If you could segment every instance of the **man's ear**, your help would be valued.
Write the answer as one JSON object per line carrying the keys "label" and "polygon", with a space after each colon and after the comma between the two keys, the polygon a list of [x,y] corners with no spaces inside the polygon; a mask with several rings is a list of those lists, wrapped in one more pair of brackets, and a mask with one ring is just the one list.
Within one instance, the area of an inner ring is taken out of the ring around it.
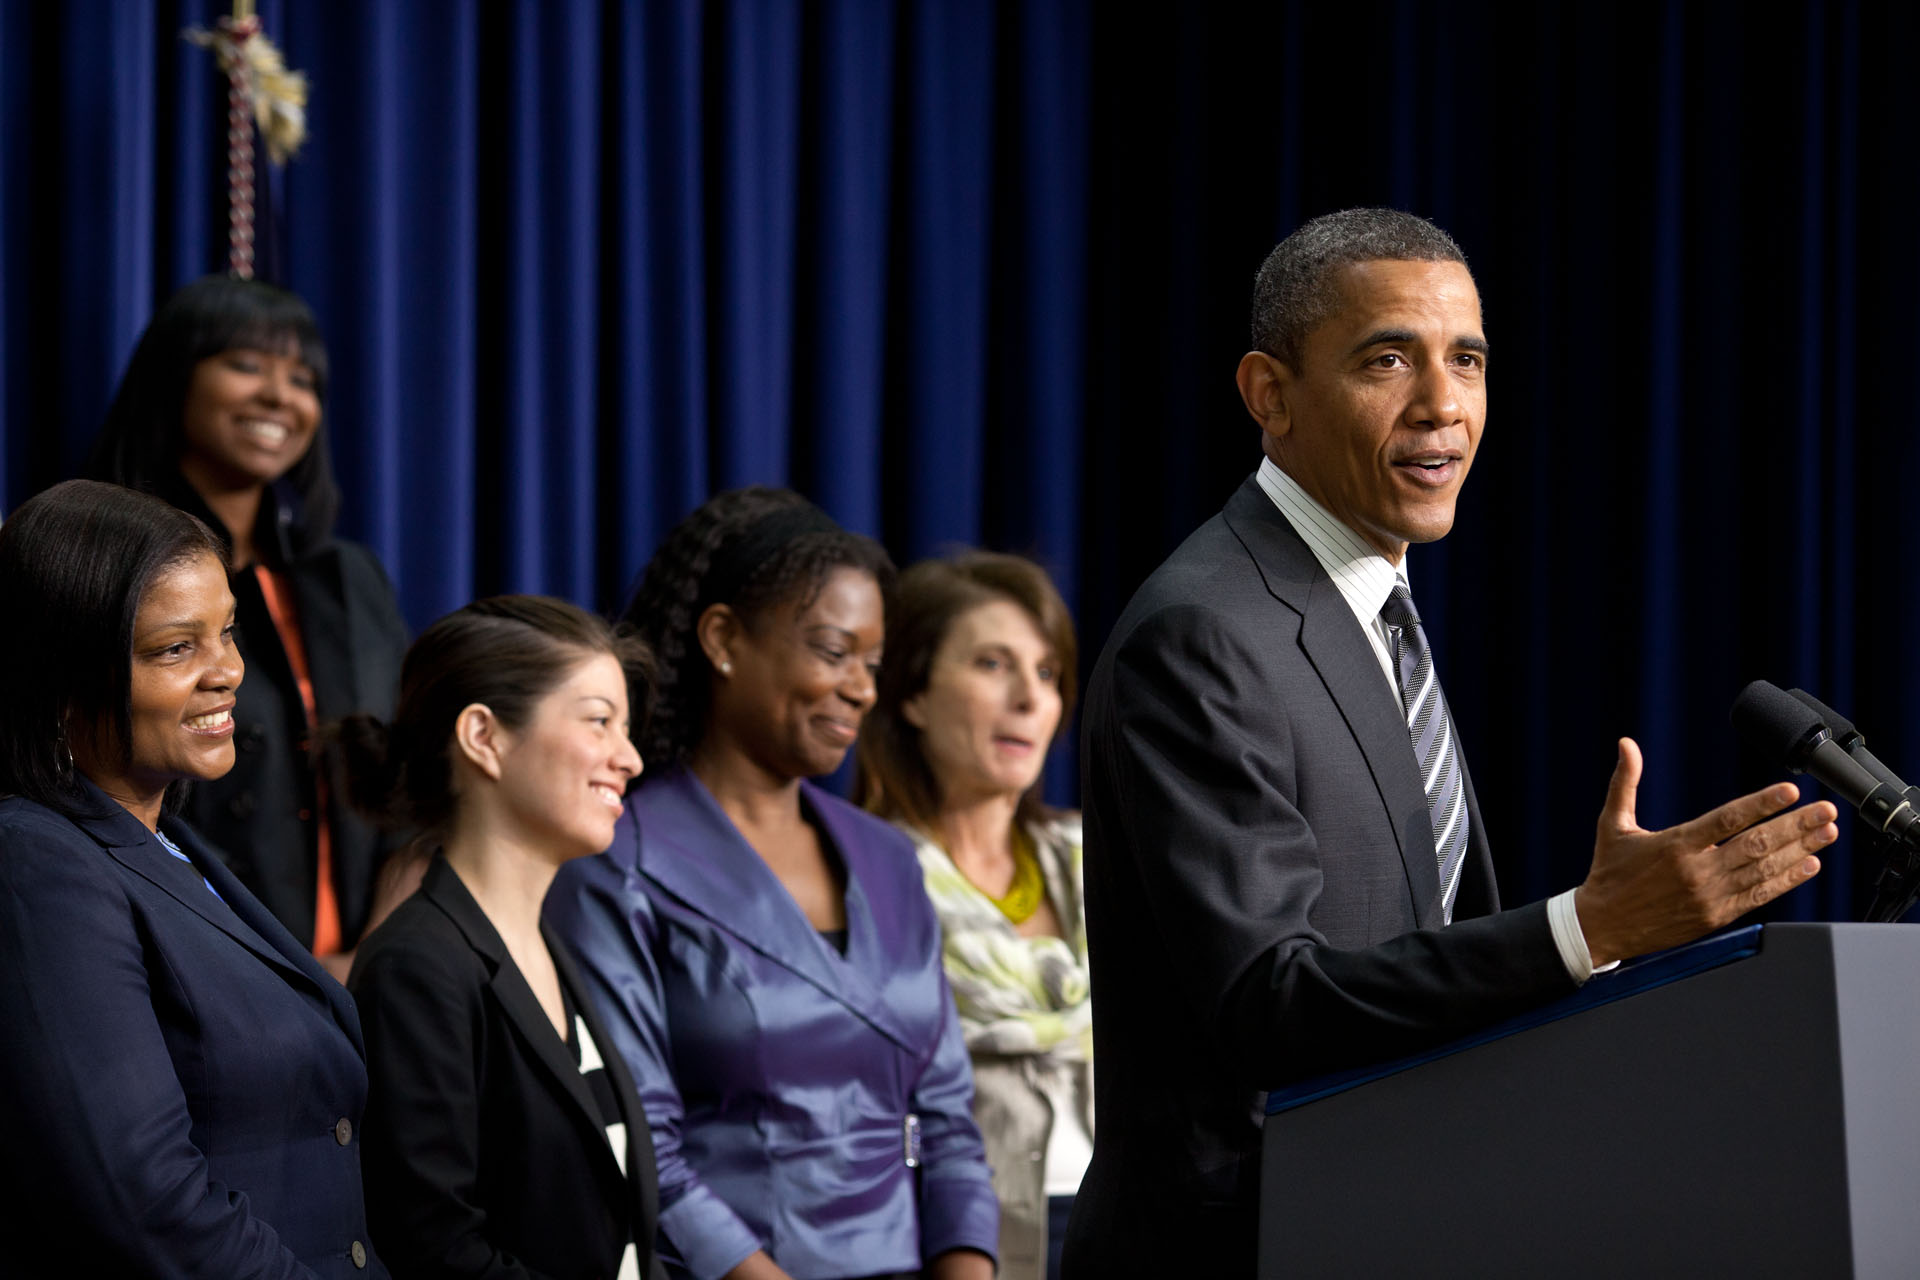
{"label": "man's ear", "polygon": [[507,733],[491,710],[482,703],[473,703],[462,709],[455,721],[453,739],[459,754],[481,773],[497,782],[502,777]]}
{"label": "man's ear", "polygon": [[1295,377],[1285,362],[1268,353],[1256,350],[1243,355],[1236,371],[1236,383],[1248,412],[1271,442],[1282,440],[1291,429],[1288,393]]}
{"label": "man's ear", "polygon": [[723,676],[732,675],[734,654],[743,630],[743,623],[729,604],[717,603],[707,607],[696,621],[695,628],[697,642],[714,671]]}

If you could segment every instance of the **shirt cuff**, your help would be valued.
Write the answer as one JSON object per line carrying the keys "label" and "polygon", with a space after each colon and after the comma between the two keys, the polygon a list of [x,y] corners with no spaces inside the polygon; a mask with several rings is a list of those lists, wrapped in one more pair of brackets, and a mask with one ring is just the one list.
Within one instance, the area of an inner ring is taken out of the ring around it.
{"label": "shirt cuff", "polygon": [[1575,903],[1576,890],[1568,890],[1550,899],[1547,904],[1547,913],[1553,938],[1567,972],[1577,986],[1584,985],[1596,972],[1607,973],[1618,966],[1617,960],[1596,970],[1578,918]]}

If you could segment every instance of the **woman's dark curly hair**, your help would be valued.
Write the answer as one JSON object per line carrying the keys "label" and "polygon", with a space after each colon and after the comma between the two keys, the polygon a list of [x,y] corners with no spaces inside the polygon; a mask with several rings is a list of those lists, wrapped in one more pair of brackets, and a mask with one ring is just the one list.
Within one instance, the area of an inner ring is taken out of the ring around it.
{"label": "woman's dark curly hair", "polygon": [[871,538],[842,529],[806,499],[791,490],[758,486],[724,492],[711,498],[672,530],[648,562],[621,617],[646,640],[657,665],[652,717],[637,744],[648,767],[642,781],[659,778],[683,761],[707,729],[712,672],[695,634],[699,617],[714,603],[728,604],[749,629],[756,629],[776,608],[802,612],[813,604],[832,571],[846,567],[873,576],[884,598],[891,593],[896,571],[886,551]]}

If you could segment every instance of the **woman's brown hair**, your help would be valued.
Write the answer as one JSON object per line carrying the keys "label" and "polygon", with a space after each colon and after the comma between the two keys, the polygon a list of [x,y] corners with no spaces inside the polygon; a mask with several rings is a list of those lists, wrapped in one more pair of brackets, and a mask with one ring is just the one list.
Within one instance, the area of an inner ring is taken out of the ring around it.
{"label": "woman's brown hair", "polygon": [[[903,706],[927,688],[933,661],[955,619],[977,606],[1008,599],[1026,611],[1053,652],[1062,704],[1059,732],[1069,722],[1075,698],[1077,646],[1071,615],[1047,573],[1037,563],[1019,556],[975,550],[917,563],[900,575],[888,607],[885,651],[875,704],[859,734],[854,799],[869,811],[937,835],[941,799],[938,784],[925,757],[920,730],[905,720]],[[1020,798],[1015,821],[1027,825],[1046,816],[1039,778]]]}

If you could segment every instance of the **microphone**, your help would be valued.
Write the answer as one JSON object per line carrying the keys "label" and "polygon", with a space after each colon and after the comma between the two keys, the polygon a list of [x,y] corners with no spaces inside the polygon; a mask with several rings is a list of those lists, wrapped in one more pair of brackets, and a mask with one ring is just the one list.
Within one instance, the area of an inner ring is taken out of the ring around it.
{"label": "microphone", "polygon": [[1842,748],[1879,781],[1900,790],[1910,802],[1920,801],[1920,795],[1865,747],[1865,738],[1849,720],[1804,690],[1796,688],[1788,691],[1789,695],[1812,711],[1832,733],[1835,740]]}
{"label": "microphone", "polygon": [[[1882,868],[1876,880],[1874,899],[1863,918],[1869,922],[1889,922],[1902,918],[1920,895],[1920,852],[1895,840],[1887,840]],[[1818,716],[1833,734],[1837,744],[1882,784],[1900,789],[1906,800],[1920,812],[1920,788],[1910,787],[1865,747],[1865,738],[1849,720],[1804,690],[1795,688],[1788,693]]]}
{"label": "microphone", "polygon": [[1920,816],[1897,780],[1883,781],[1844,748],[1820,713],[1763,679],[1747,685],[1732,707],[1732,722],[1742,737],[1784,763],[1793,773],[1807,772],[1852,807],[1871,830],[1915,853],[1920,853]]}

